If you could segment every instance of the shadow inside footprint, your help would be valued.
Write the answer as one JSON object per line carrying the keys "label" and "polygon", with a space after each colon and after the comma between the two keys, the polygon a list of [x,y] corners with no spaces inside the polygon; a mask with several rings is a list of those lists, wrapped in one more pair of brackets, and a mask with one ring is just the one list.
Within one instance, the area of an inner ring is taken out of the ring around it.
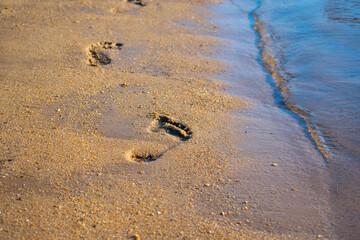
{"label": "shadow inside footprint", "polygon": [[145,4],[143,0],[128,0],[128,2],[130,2],[140,6],[146,6],[146,2]]}
{"label": "shadow inside footprint", "polygon": [[[189,126],[166,115],[160,115],[156,113],[152,113],[151,116],[155,118],[151,125],[149,129],[154,132],[164,132],[168,134],[177,137],[181,141],[185,141],[189,140],[192,136],[192,132]],[[129,160],[133,162],[140,163],[153,162],[161,158],[164,154],[173,149],[182,143],[178,141],[177,143],[171,145],[166,148],[163,147],[155,149],[149,145],[139,146],[132,150],[125,152],[125,157]]]}
{"label": "shadow inside footprint", "polygon": [[182,141],[186,141],[192,137],[192,132],[190,128],[185,124],[181,122],[177,121],[170,117],[165,115],[161,115],[155,114],[155,117],[158,123],[157,129],[164,129],[167,133],[177,137],[181,139]]}
{"label": "shadow inside footprint", "polygon": [[138,9],[142,7],[147,6],[147,4],[142,0],[122,0],[118,7],[114,8],[111,8],[110,11],[112,13],[122,13],[127,12],[129,11]]}
{"label": "shadow inside footprint", "polygon": [[151,154],[132,154],[130,157],[132,161],[140,163],[145,162],[150,162],[155,161],[158,157],[158,156]]}
{"label": "shadow inside footprint", "polygon": [[125,153],[125,157],[129,160],[133,162],[140,163],[152,162],[160,158],[163,155],[158,150],[154,150],[148,147],[144,147],[143,149],[134,149]]}
{"label": "shadow inside footprint", "polygon": [[118,43],[114,43],[110,41],[103,41],[98,43],[90,45],[89,52],[90,54],[89,63],[91,66],[106,65],[110,64],[112,60],[106,52],[109,49],[115,49],[120,50],[123,45],[124,44]]}

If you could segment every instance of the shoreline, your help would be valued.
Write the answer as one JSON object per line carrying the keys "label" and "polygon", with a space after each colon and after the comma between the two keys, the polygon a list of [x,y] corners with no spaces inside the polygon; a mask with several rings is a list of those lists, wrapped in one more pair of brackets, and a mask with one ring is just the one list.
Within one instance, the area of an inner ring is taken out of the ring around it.
{"label": "shoreline", "polygon": [[[246,183],[238,189],[232,188],[234,192],[253,199],[256,209],[249,215],[257,223],[257,229],[265,229],[270,232],[279,232],[293,234],[290,238],[315,238],[319,236],[330,239],[335,238],[337,232],[333,230],[334,215],[330,206],[330,185],[329,171],[323,158],[312,144],[297,117],[280,107],[274,98],[276,93],[267,73],[263,67],[258,46],[258,37],[253,30],[250,15],[257,6],[250,1],[243,1],[239,6],[228,0],[228,4],[215,10],[220,16],[215,22],[220,25],[219,29],[223,30],[218,34],[227,42],[225,53],[216,57],[226,61],[232,68],[222,77],[231,87],[231,93],[246,99],[252,103],[252,107],[238,115],[241,128],[245,134],[242,141],[238,146],[244,149],[244,155],[252,165],[234,174]],[[227,27],[222,29],[221,24]],[[298,237],[295,233],[299,233]]]}
{"label": "shoreline", "polygon": [[[222,18],[215,15],[209,7],[210,1],[86,1],[79,3],[54,0],[36,4],[6,1],[0,5],[3,35],[0,45],[4,53],[1,57],[1,87],[0,140],[2,152],[1,159],[1,238],[69,238],[182,239],[191,238],[214,239],[243,237],[253,239],[316,239],[319,235],[331,238],[332,234],[327,225],[327,190],[311,186],[314,175],[318,185],[326,181],[322,165],[316,161],[314,172],[303,172],[302,167],[313,167],[314,163],[306,160],[308,156],[319,158],[307,142],[294,121],[279,111],[248,96],[239,97],[229,93],[234,85],[220,78],[229,74],[245,78],[219,57],[222,51],[231,52],[221,34],[226,33],[226,24],[221,25]],[[280,146],[291,138],[295,126],[295,140],[300,148],[294,150],[290,145]],[[292,209],[302,211],[295,227],[283,215],[298,216]],[[285,125],[273,130],[276,121],[281,121]],[[260,152],[256,145],[261,143],[267,147]],[[277,111],[278,117],[274,119],[272,111]],[[321,223],[317,228],[312,225],[316,221]],[[269,93],[269,89],[262,89],[264,95]],[[272,145],[274,137],[280,143]],[[275,168],[271,166],[275,161],[279,166]],[[302,206],[303,201],[308,201],[308,206]],[[287,205],[289,200],[294,201],[293,205]],[[315,207],[317,213],[310,214]]]}
{"label": "shoreline", "polygon": [[[310,75],[315,75],[312,87],[318,86],[320,90],[324,83],[319,79],[321,75],[325,79],[329,71],[320,67],[318,71],[305,70],[301,72],[301,67],[306,65],[306,60],[304,56],[308,54],[312,55],[312,64],[323,58],[331,59],[335,51],[341,51],[345,53],[337,66],[341,69],[346,61],[357,58],[346,45],[338,44],[330,49],[331,41],[324,40],[331,34],[330,28],[344,33],[343,37],[334,37],[340,40],[351,33],[347,26],[352,23],[346,21],[339,25],[332,18],[328,19],[322,15],[317,9],[326,8],[325,13],[332,15],[330,10],[333,6],[320,2],[314,5],[298,4],[293,16],[290,11],[282,15],[284,9],[290,6],[285,4],[273,5],[269,2],[262,1],[263,8],[256,5],[244,11],[249,11],[249,21],[253,24],[257,23],[256,31],[261,34],[254,40],[259,52],[258,61],[260,65],[265,65],[263,71],[268,73],[265,82],[273,88],[274,103],[269,105],[276,105],[280,108],[284,108],[284,112],[291,111],[300,113],[299,125],[303,125],[303,134],[323,156],[324,165],[315,154],[307,158],[318,163],[322,170],[316,174],[317,164],[313,163],[303,165],[304,169],[315,170],[315,174],[309,174],[314,176],[318,175],[323,178],[323,182],[314,180],[316,184],[315,191],[324,187],[329,195],[318,199],[326,199],[327,216],[331,231],[337,239],[354,239],[357,235],[359,222],[357,216],[358,209],[356,193],[357,189],[356,181],[358,169],[355,165],[357,160],[356,156],[357,148],[352,146],[356,145],[356,140],[346,135],[354,115],[347,115],[345,110],[343,121],[348,122],[344,126],[335,118],[330,121],[325,120],[329,117],[342,114],[331,108],[321,112],[321,109],[326,109],[326,104],[311,104],[314,100],[311,96],[316,95],[316,91],[307,91],[303,87],[308,83],[306,79],[311,79]],[[314,38],[323,43],[313,45],[314,49],[321,45],[321,49],[326,51],[306,51],[311,44],[301,40],[297,44],[298,48],[291,45],[291,39],[297,35],[302,35],[306,38]],[[346,82],[341,76],[346,76],[346,72],[338,71],[338,75],[334,76],[334,84],[341,79]],[[232,1],[234,5],[238,4],[243,12],[246,7],[247,2]],[[331,106],[332,98],[326,98],[325,95],[337,95],[326,91],[321,101],[325,99]],[[315,23],[314,28],[319,30],[319,34],[312,34],[308,27]],[[254,11],[258,12],[263,22],[253,18]],[[260,93],[254,98],[265,104]],[[303,26],[302,19],[306,16],[311,16]],[[344,103],[343,108],[347,109],[346,104],[339,99],[338,106]],[[327,61],[323,66],[332,66]],[[307,10],[313,9],[315,16]],[[353,96],[354,92],[349,90],[349,95]],[[292,15],[296,20],[291,23]],[[289,19],[291,21],[286,24],[285,19]],[[355,103],[348,110],[355,108]],[[300,109],[308,109],[307,113]],[[303,52],[298,57],[297,52]],[[339,91],[346,92],[345,88]],[[355,36],[348,39],[356,39]],[[296,147],[290,147],[293,151]],[[336,13],[341,15],[342,11]],[[248,94],[242,92],[243,96]],[[347,145],[345,139],[348,138]],[[295,155],[294,159],[299,157]],[[292,134],[296,131],[288,133]]]}

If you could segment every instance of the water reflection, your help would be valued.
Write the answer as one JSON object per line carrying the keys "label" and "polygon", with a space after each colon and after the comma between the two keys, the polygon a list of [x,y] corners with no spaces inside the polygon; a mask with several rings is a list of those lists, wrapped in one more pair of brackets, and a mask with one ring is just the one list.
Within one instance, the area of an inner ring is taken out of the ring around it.
{"label": "water reflection", "polygon": [[352,0],[329,0],[327,4],[325,4],[325,6],[324,11],[329,20],[334,21],[341,23],[343,23],[355,28],[360,28],[360,1]]}

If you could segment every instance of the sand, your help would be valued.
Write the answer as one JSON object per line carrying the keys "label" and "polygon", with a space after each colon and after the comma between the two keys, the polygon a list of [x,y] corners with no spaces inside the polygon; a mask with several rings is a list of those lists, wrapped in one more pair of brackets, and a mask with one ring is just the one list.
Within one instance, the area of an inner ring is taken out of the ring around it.
{"label": "sand", "polygon": [[286,230],[271,231],[272,222],[253,223],[251,211],[258,207],[251,200],[241,195],[241,189],[258,186],[258,182],[250,184],[234,174],[252,165],[243,148],[238,147],[244,135],[237,116],[251,107],[253,103],[227,93],[229,86],[216,78],[229,68],[224,62],[212,57],[223,43],[215,35],[219,27],[210,21],[212,14],[208,6],[217,1],[163,1],[159,0],[129,1],[60,1],[54,0],[34,2],[4,0],[0,5],[1,31],[0,80],[0,169],[1,173],[0,239],[237,239],[241,238],[262,239],[316,238],[320,232]]}

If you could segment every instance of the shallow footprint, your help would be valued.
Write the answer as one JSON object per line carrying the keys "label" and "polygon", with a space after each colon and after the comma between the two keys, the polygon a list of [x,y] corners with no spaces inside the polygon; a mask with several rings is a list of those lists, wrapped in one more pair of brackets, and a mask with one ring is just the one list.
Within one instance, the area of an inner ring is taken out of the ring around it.
{"label": "shallow footprint", "polygon": [[112,60],[107,53],[107,51],[113,49],[117,50],[121,50],[123,44],[119,43],[114,43],[110,41],[101,41],[101,42],[94,44],[91,45],[88,50],[89,52],[89,64],[92,66],[106,65],[110,64]]}
{"label": "shallow footprint", "polygon": [[140,163],[152,162],[158,159],[164,153],[162,153],[158,150],[152,150],[147,147],[144,147],[141,151],[140,148],[134,149],[125,153],[125,157],[129,160],[133,162]]}
{"label": "shallow footprint", "polygon": [[142,0],[123,0],[118,8],[111,8],[110,11],[112,13],[122,13],[135,9],[146,6],[147,4]]}
{"label": "shallow footprint", "polygon": [[132,161],[140,163],[145,162],[150,162],[154,161],[159,157],[150,153],[134,153],[130,156],[130,160],[132,160]]}

